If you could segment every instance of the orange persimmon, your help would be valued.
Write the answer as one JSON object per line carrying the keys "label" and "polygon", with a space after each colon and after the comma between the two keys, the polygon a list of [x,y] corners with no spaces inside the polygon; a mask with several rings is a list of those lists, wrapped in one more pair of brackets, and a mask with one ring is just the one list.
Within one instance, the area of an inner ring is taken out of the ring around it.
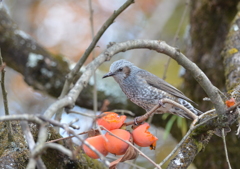
{"label": "orange persimmon", "polygon": [[[104,144],[105,140],[104,140],[103,136],[99,135],[98,136],[90,137],[85,140],[86,141],[102,154],[105,156],[109,153],[108,152],[104,146]],[[90,157],[94,159],[96,159],[100,157],[92,150],[84,144],[83,147],[84,152]]]}
{"label": "orange persimmon", "polygon": [[227,107],[231,107],[231,106],[235,105],[236,102],[234,98],[232,98],[230,99],[225,101],[225,102],[227,106]]}
{"label": "orange persimmon", "polygon": [[[126,151],[129,146],[128,144],[119,139],[112,135],[108,133],[105,134],[107,135],[105,135],[108,141],[104,142],[105,148],[111,153],[117,155],[123,155]],[[116,130],[111,130],[111,133],[115,135],[124,140],[129,141],[131,136],[131,135],[128,131],[121,129],[114,129]]]}
{"label": "orange persimmon", "polygon": [[143,147],[147,147],[149,146],[153,148],[151,149],[154,149],[156,145],[156,141],[159,139],[148,131],[148,130],[150,126],[148,123],[143,123],[145,124],[140,125],[132,131],[133,140],[135,144],[136,143],[139,146]]}
{"label": "orange persimmon", "polygon": [[116,113],[112,112],[105,112],[101,115],[102,117],[98,119],[97,120],[97,124],[102,126],[109,130],[117,129],[121,127],[126,119],[126,116],[125,115],[121,115],[121,116]]}

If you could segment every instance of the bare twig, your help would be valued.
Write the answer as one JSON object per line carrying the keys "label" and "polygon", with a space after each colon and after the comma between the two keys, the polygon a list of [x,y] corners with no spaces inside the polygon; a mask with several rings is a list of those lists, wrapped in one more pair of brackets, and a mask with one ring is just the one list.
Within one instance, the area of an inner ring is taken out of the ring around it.
{"label": "bare twig", "polygon": [[[9,115],[8,101],[7,96],[7,92],[5,88],[5,69],[4,69],[6,65],[5,66],[5,62],[4,64],[3,61],[1,53],[1,48],[0,50],[0,59],[1,75],[1,86],[3,98],[4,107],[5,111],[5,115]],[[11,121],[7,121],[6,124],[7,124],[8,138],[9,142],[10,142],[14,141],[12,129]]]}
{"label": "bare twig", "polygon": [[102,131],[101,128],[103,126],[99,126],[98,124],[96,125],[97,129],[102,136],[105,141],[108,141],[106,137]]}
{"label": "bare twig", "polygon": [[118,109],[113,109],[115,110],[110,110],[110,112],[118,112],[122,114],[128,114],[132,116],[134,116],[136,115],[132,112],[128,110]]}
{"label": "bare twig", "polygon": [[[65,137],[53,140],[46,142],[47,143],[51,143],[63,140],[70,139],[76,136],[67,136],[69,137]],[[90,131],[85,131],[87,132],[83,132],[76,135],[79,135],[88,134],[89,132]]]}
{"label": "bare twig", "polygon": [[[96,72],[94,72],[93,75],[94,82],[93,89],[93,109],[95,113],[96,116],[97,108],[97,85]],[[94,35],[94,23],[93,14],[92,1],[90,0],[88,0],[89,4],[90,18],[91,31],[92,39],[93,41]],[[94,61],[95,58],[95,54],[94,47],[92,51],[92,57]]]}
{"label": "bare twig", "polygon": [[[122,162],[125,163],[135,168],[140,169],[147,169],[144,167],[140,167],[142,166],[137,165],[130,161],[126,161]],[[106,157],[112,160],[116,160],[117,158],[112,156],[108,156]],[[130,167],[130,169],[131,169],[131,168]]]}
{"label": "bare twig", "polygon": [[[197,125],[192,127],[193,128],[190,128],[186,134],[182,139],[177,145],[171,152],[159,165],[161,166],[172,157],[179,148],[186,140],[193,130],[194,130],[204,124],[213,119],[217,117],[217,116],[210,118],[204,121]],[[214,112],[211,110],[207,112],[206,113]]]}
{"label": "bare twig", "polygon": [[23,132],[25,136],[25,138],[28,144],[28,146],[31,152],[31,149],[32,151],[35,145],[35,142],[33,138],[32,134],[30,130],[27,122],[25,121],[21,121],[20,124]]}
{"label": "bare twig", "polygon": [[[178,39],[179,34],[180,30],[181,27],[186,16],[188,10],[189,4],[189,0],[186,0],[186,2],[183,14],[182,13],[181,19],[178,26],[176,33],[175,33],[173,42],[172,46],[175,46],[176,42]],[[166,79],[166,75],[168,68],[170,64],[171,58],[169,57],[166,64],[164,66],[164,71],[162,79],[166,80],[164,79]]]}
{"label": "bare twig", "polygon": [[36,163],[37,163],[35,159],[31,158],[30,158],[28,163],[26,167],[26,169],[35,169],[36,167]]}
{"label": "bare twig", "polygon": [[[69,124],[59,123],[58,121],[46,118],[46,117],[40,115],[39,117],[38,115],[39,119],[40,119],[46,122],[48,122],[53,125],[60,127],[62,127],[64,125],[68,125],[68,126],[73,128],[74,129],[79,129],[78,125],[77,127],[71,124]],[[62,126],[59,125],[62,124]]]}
{"label": "bare twig", "polygon": [[161,105],[157,105],[153,107],[150,111],[139,117],[137,117],[135,121],[126,122],[125,124],[126,126],[134,124],[136,121],[136,123],[140,123],[144,121],[152,115],[160,106]]}
{"label": "bare twig", "polygon": [[227,147],[226,142],[224,131],[224,127],[222,130],[222,135],[224,146],[225,153],[226,157],[226,159],[229,169],[232,169],[231,165],[229,160]]}
{"label": "bare twig", "polygon": [[[35,142],[33,138],[32,134],[30,130],[27,122],[26,121],[22,121],[20,122],[22,129],[22,130],[25,136],[25,138],[28,144],[30,152],[32,153],[33,148],[34,150]],[[33,169],[35,168],[34,166],[36,165],[38,169],[46,169],[46,167],[41,158],[34,159],[31,155],[30,158],[29,162],[27,166],[28,169],[28,167],[30,168],[32,167]]]}
{"label": "bare twig", "polygon": [[237,135],[239,135],[240,133],[240,111],[238,107],[237,106],[237,110],[236,110],[238,114],[238,128],[236,134]]}
{"label": "bare twig", "polygon": [[70,157],[73,158],[73,153],[69,150],[63,146],[59,144],[51,143],[49,143],[45,145],[45,149],[50,148],[55,149],[63,153],[64,154],[65,154]]}
{"label": "bare twig", "polygon": [[75,111],[71,110],[66,110],[67,113],[72,113],[77,114],[88,117],[92,118],[96,118],[96,116],[94,115],[89,114]]}
{"label": "bare twig", "polygon": [[38,124],[42,124],[42,121],[37,117],[33,115],[26,114],[22,114],[20,115],[16,115],[2,116],[0,117],[0,121],[7,121],[20,120],[32,122]]}
{"label": "bare twig", "polygon": [[162,102],[171,104],[181,109],[187,113],[193,120],[195,120],[199,117],[198,116],[188,109],[182,105],[172,100],[168,99],[164,98],[166,99],[163,99],[161,100]]}

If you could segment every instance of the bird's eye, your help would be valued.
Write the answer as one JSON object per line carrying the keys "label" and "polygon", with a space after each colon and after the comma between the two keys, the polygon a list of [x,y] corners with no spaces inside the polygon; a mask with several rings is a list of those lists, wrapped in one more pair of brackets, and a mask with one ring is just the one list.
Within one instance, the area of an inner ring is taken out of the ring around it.
{"label": "bird's eye", "polygon": [[119,71],[122,71],[123,69],[124,68],[119,68]]}

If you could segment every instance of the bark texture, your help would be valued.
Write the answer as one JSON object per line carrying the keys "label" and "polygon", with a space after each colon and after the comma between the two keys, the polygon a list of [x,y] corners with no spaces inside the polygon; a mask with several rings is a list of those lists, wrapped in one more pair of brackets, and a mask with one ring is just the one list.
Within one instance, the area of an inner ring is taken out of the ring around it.
{"label": "bark texture", "polygon": [[[225,81],[223,65],[222,59],[220,54],[223,49],[225,40],[232,20],[237,12],[237,0],[224,1],[224,0],[217,1],[213,0],[208,1],[204,0],[199,1],[191,1],[190,18],[190,26],[191,24],[190,34],[191,42],[188,46],[186,55],[203,70],[213,84],[221,90],[225,90]],[[185,93],[192,96],[190,97],[200,104],[202,110],[211,108],[211,104],[207,102],[203,102],[202,98],[206,97],[205,93],[188,72],[184,76],[184,85]]]}
{"label": "bark texture", "polygon": [[[239,89],[239,45],[239,23],[237,11],[237,5],[238,1],[191,1],[191,6],[190,19],[191,29],[190,33],[191,39],[191,44],[187,50],[187,54],[186,55],[202,69],[216,87],[223,91],[228,91],[228,96],[235,96],[236,100],[240,100]],[[193,162],[199,168],[223,169],[228,167],[227,163],[225,159],[225,154],[223,148],[223,140],[215,135],[211,136],[211,132],[215,127],[204,133],[200,126],[201,134],[196,138],[191,135],[185,145],[191,145],[187,147],[193,148],[191,152],[196,154],[193,156],[188,154],[184,147],[180,149],[180,153],[171,162],[168,168],[174,168],[176,160],[182,160],[187,162],[182,166],[177,168],[186,168],[185,164],[191,162],[191,159],[198,155]],[[230,161],[232,168],[238,168],[238,160],[239,152],[233,147],[240,147],[239,141],[235,134],[236,126],[231,126],[232,131],[226,137]],[[187,73],[184,75],[185,81],[184,85],[189,93],[194,93],[193,98],[199,102],[202,109],[210,108],[209,107],[208,103],[202,103],[202,98],[206,96],[194,79]],[[231,125],[237,120],[238,114],[234,116],[228,116],[228,123]],[[231,22],[236,14],[236,17],[232,23]],[[196,147],[198,147],[198,151],[196,151]],[[209,124],[207,124],[202,127],[205,127]],[[186,152],[187,154],[186,154],[181,152]],[[181,153],[184,154],[182,157]]]}

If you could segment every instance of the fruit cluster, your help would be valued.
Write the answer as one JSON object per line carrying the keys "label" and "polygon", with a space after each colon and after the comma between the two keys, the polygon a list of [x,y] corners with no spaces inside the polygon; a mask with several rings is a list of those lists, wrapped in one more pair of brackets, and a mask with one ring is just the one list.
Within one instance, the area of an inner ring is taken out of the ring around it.
{"label": "fruit cluster", "polygon": [[[158,138],[150,133],[147,129],[151,126],[147,123],[144,123],[138,126],[130,133],[129,131],[120,128],[123,126],[125,119],[126,121],[126,116],[123,115],[121,116],[113,112],[104,112],[98,120],[97,118],[97,125],[102,126],[111,132],[112,133],[106,132],[105,137],[101,135],[90,137],[85,140],[86,141],[102,154],[106,156],[109,152],[116,155],[124,155],[127,150],[129,146],[130,145],[126,143],[119,139],[120,138],[127,141],[133,140],[133,142],[139,146],[144,147],[148,147],[149,145],[151,149],[155,148]],[[93,151],[84,144],[83,147],[84,152],[90,157],[96,159],[100,157]]]}

